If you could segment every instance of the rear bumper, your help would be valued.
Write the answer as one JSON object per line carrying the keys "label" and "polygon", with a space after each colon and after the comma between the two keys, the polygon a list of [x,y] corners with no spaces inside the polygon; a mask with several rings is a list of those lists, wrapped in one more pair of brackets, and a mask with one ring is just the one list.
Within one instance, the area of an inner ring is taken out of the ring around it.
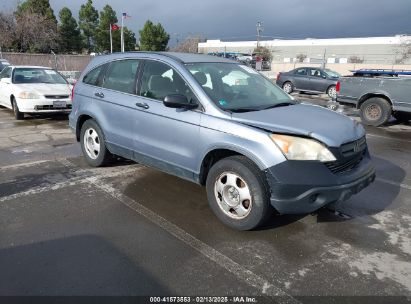
{"label": "rear bumper", "polygon": [[368,152],[366,156],[357,167],[348,172],[334,174],[323,164],[319,162],[287,161],[270,168],[266,171],[268,183],[271,189],[271,204],[277,211],[283,214],[291,214],[310,213],[330,203],[345,201],[372,183],[375,178],[375,171],[372,165]]}
{"label": "rear bumper", "polygon": [[71,99],[63,99],[57,100],[65,103],[67,105],[64,107],[54,107],[53,103],[53,99],[40,98],[38,99],[23,99],[15,98],[20,112],[27,113],[67,113],[71,112],[72,104]]}
{"label": "rear bumper", "polygon": [[352,104],[353,106],[357,106],[358,102],[359,101],[355,98],[344,96],[337,95],[336,101],[341,103],[348,104]]}

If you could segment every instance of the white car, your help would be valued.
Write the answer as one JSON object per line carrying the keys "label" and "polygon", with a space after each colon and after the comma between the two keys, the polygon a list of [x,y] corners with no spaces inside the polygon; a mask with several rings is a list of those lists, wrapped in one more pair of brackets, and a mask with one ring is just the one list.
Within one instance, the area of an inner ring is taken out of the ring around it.
{"label": "white car", "polygon": [[9,66],[0,73],[0,105],[4,106],[14,111],[14,115],[17,120],[24,119],[24,113],[37,113],[70,112],[72,107],[71,94],[72,86],[66,81],[64,77],[54,70],[48,67],[28,66]]}

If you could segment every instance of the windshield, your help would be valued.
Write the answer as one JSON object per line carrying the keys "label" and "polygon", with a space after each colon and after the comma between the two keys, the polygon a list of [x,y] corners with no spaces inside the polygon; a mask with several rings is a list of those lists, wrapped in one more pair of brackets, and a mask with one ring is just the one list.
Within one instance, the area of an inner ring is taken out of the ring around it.
{"label": "windshield", "polygon": [[334,77],[340,77],[342,76],[338,73],[334,71],[327,69],[324,70],[329,76]]}
{"label": "windshield", "polygon": [[67,81],[58,73],[54,70],[50,69],[34,68],[15,68],[13,72],[13,77],[12,82],[17,84],[22,83],[39,83],[60,84],[67,84]]}
{"label": "windshield", "polygon": [[270,81],[251,68],[243,65],[232,63],[192,63],[185,65],[188,69],[214,103],[223,110],[236,112],[254,111],[266,109],[278,106],[283,106],[295,103],[285,92]]}

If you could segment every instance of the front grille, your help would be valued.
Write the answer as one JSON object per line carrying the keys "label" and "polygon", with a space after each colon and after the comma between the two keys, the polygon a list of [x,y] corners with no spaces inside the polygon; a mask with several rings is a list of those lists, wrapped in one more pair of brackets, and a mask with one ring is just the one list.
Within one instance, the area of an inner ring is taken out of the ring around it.
{"label": "front grille", "polygon": [[50,99],[65,99],[69,98],[69,95],[45,95],[45,98]]}
{"label": "front grille", "polygon": [[325,164],[331,172],[336,173],[340,173],[349,171],[355,168],[362,160],[364,156],[365,152],[366,151],[362,151],[362,152],[357,154],[353,157],[351,157],[342,161],[327,162]]}
{"label": "front grille", "polygon": [[340,150],[343,157],[349,157],[362,151],[366,148],[366,140],[365,136],[355,141],[344,144],[341,146]]}
{"label": "front grille", "polygon": [[355,141],[344,144],[334,153],[337,159],[337,160],[333,162],[329,162],[325,163],[329,170],[334,173],[341,173],[349,171],[357,167],[357,165],[361,162],[365,155],[367,146],[365,136]]}
{"label": "front grille", "polygon": [[38,106],[40,105],[35,106],[35,110],[41,111],[42,110],[60,110],[71,109],[72,107],[72,105],[70,104],[65,107],[55,107],[52,105],[42,105]]}

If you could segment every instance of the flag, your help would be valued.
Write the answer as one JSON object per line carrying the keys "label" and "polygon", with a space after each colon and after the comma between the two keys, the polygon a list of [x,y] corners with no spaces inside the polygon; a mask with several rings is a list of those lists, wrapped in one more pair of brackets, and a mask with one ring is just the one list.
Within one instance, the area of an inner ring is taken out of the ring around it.
{"label": "flag", "polygon": [[112,24],[111,26],[111,30],[114,31],[118,30],[121,28],[116,24]]}
{"label": "flag", "polygon": [[131,16],[126,13],[122,13],[122,18],[124,19],[131,18]]}

